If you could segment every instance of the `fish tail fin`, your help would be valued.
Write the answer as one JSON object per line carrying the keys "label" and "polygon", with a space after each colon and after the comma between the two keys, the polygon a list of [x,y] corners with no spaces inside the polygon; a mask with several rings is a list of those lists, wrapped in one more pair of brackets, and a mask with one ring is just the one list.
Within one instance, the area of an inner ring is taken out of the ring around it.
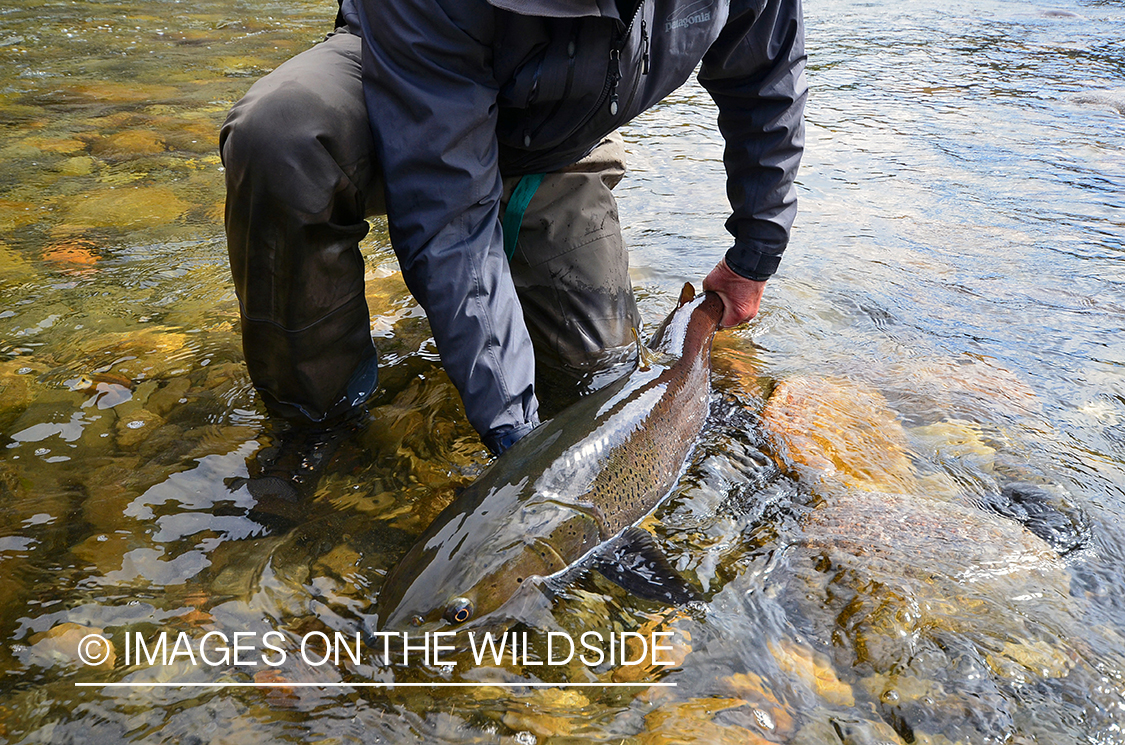
{"label": "fish tail fin", "polygon": [[682,289],[679,298],[678,307],[682,307],[693,300],[696,295],[695,289],[691,283],[687,282]]}

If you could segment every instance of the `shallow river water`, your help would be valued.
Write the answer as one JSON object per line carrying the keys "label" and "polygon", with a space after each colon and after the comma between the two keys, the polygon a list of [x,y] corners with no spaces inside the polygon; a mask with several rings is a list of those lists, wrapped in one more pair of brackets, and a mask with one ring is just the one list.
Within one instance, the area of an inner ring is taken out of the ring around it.
{"label": "shallow river water", "polygon": [[[681,610],[634,598],[594,574],[578,579],[528,625],[533,654],[503,663],[386,666],[370,648],[321,663],[324,638],[353,638],[385,573],[433,517],[489,461],[440,366],[425,318],[404,288],[382,223],[365,242],[372,327],[383,363],[370,426],[325,452],[296,500],[252,497],[244,478],[269,472],[280,439],[245,376],[222,230],[223,177],[214,141],[226,111],[254,80],[322,36],[335,10],[329,2],[13,2],[0,9],[0,734],[6,742],[350,742],[1125,743],[1125,37],[1125,9],[1120,2],[877,2],[810,0],[807,7],[810,93],[798,223],[780,275],[770,282],[760,318],[716,339],[711,419],[681,481],[645,526],[707,601]],[[671,308],[683,281],[699,281],[728,244],[720,142],[710,101],[693,81],[625,129],[632,172],[617,190],[647,331]],[[667,633],[663,663],[533,665],[546,651],[533,640],[549,631]],[[105,635],[114,650],[99,666],[82,663],[83,638]],[[245,635],[239,665],[219,650]],[[209,661],[185,653],[209,634]],[[261,656],[266,633],[288,654]],[[585,687],[534,687],[534,682],[583,682]]]}

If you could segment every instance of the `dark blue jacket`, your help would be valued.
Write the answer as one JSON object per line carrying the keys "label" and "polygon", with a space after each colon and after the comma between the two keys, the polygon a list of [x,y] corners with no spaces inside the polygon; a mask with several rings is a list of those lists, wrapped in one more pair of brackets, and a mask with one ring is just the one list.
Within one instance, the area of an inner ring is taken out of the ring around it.
{"label": "dark blue jacket", "polygon": [[804,42],[800,0],[640,0],[623,19],[614,0],[344,0],[342,13],[352,26],[362,28],[364,91],[385,179],[389,233],[408,286],[427,312],[444,366],[461,393],[469,420],[493,449],[504,436],[521,435],[536,422],[533,352],[503,254],[499,210],[502,176],[551,171],[578,161],[608,134],[677,89],[699,65],[699,79],[717,103],[733,214],[726,224],[735,241],[725,258],[733,271],[758,280],[773,274],[787,242],[796,207],[793,184],[803,146]]}

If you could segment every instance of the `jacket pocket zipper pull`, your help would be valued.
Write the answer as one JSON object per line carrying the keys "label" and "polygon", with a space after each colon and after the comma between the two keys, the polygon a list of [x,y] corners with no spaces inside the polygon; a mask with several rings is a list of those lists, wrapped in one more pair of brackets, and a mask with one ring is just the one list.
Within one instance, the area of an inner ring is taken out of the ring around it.
{"label": "jacket pocket zipper pull", "polygon": [[646,21],[642,19],[641,24],[642,46],[642,74],[647,75],[649,72],[650,66],[649,43],[649,37],[647,33],[647,26]]}
{"label": "jacket pocket zipper pull", "polygon": [[611,116],[616,116],[619,108],[619,98],[617,92],[617,88],[621,77],[620,68],[620,49],[613,47],[610,51],[610,89],[609,112]]}

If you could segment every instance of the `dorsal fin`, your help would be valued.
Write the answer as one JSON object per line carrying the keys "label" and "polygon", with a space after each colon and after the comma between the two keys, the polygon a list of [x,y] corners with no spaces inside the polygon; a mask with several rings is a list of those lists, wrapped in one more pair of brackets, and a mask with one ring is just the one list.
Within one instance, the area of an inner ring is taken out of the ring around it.
{"label": "dorsal fin", "polygon": [[694,299],[696,294],[694,288],[690,282],[684,284],[684,286],[681,291],[679,299],[679,307],[682,307],[686,304]]}

